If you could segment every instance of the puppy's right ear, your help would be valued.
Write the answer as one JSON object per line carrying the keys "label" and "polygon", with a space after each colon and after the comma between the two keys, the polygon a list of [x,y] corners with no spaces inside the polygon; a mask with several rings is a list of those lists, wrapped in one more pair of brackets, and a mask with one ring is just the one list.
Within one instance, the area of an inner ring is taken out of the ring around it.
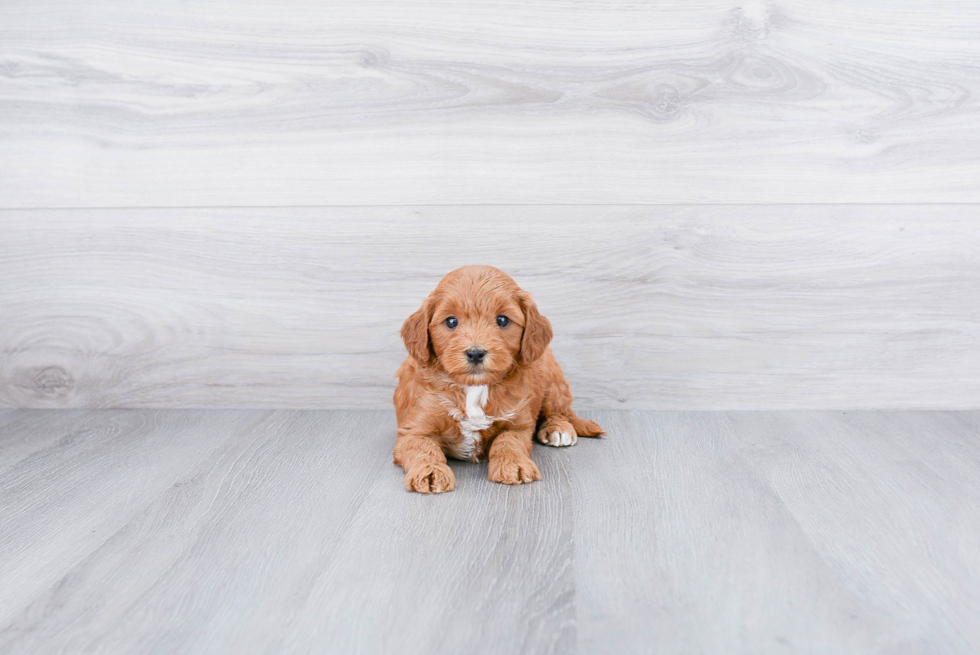
{"label": "puppy's right ear", "polygon": [[434,354],[432,350],[428,326],[431,316],[431,301],[427,298],[419,309],[406,319],[401,329],[401,336],[408,352],[415,360],[424,365],[429,364]]}

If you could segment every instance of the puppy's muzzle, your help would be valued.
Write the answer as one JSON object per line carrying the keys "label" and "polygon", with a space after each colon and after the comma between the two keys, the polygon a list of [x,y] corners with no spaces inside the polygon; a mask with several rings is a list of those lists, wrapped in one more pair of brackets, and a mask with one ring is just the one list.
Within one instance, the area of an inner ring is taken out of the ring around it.
{"label": "puppy's muzzle", "polygon": [[482,364],[487,352],[486,350],[475,347],[465,351],[465,354],[470,364],[478,365]]}

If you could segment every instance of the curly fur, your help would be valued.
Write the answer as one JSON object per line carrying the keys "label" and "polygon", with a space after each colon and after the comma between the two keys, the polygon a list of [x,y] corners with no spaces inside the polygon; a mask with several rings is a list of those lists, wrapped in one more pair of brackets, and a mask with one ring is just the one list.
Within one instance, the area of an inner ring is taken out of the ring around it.
{"label": "curly fur", "polygon": [[[579,436],[598,436],[604,433],[598,424],[578,417],[573,411],[571,389],[549,347],[552,336],[550,321],[541,315],[533,299],[502,271],[488,266],[466,266],[448,274],[403,325],[401,334],[409,355],[396,373],[399,380],[394,396],[398,425],[393,461],[405,469],[407,490],[434,494],[455,489],[455,478],[445,459],[489,460],[489,480],[517,485],[541,479],[541,474],[531,458],[534,435],[543,445],[572,446]],[[469,361],[465,351],[476,348],[487,352],[479,366]],[[450,316],[459,322],[453,329],[445,323]],[[497,323],[501,315],[509,320],[504,327]]]}

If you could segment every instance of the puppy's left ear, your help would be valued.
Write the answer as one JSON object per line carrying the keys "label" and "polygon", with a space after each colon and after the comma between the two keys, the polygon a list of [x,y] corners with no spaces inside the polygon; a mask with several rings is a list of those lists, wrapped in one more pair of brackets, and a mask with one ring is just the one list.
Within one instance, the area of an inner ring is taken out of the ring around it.
{"label": "puppy's left ear", "polygon": [[406,319],[401,329],[401,336],[408,352],[415,360],[424,365],[429,364],[434,354],[432,350],[428,325],[431,318],[431,301],[427,297],[419,309]]}
{"label": "puppy's left ear", "polygon": [[526,292],[522,292],[520,296],[520,303],[524,313],[525,321],[520,350],[518,355],[522,363],[531,364],[543,355],[553,336],[552,328],[549,320],[539,312],[536,304]]}

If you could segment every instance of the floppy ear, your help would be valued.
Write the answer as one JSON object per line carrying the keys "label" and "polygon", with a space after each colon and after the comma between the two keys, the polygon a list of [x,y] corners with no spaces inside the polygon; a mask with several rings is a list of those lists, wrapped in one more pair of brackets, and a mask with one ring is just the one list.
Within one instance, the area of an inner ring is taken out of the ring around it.
{"label": "floppy ear", "polygon": [[428,325],[431,318],[431,304],[429,298],[426,298],[419,310],[407,318],[401,329],[401,337],[410,355],[421,364],[429,364],[433,355],[429,334]]}
{"label": "floppy ear", "polygon": [[535,303],[527,293],[521,293],[520,298],[520,303],[524,312],[525,320],[524,332],[522,336],[521,347],[518,355],[522,363],[529,364],[535,361],[543,355],[553,336],[552,328],[548,319],[541,315]]}

